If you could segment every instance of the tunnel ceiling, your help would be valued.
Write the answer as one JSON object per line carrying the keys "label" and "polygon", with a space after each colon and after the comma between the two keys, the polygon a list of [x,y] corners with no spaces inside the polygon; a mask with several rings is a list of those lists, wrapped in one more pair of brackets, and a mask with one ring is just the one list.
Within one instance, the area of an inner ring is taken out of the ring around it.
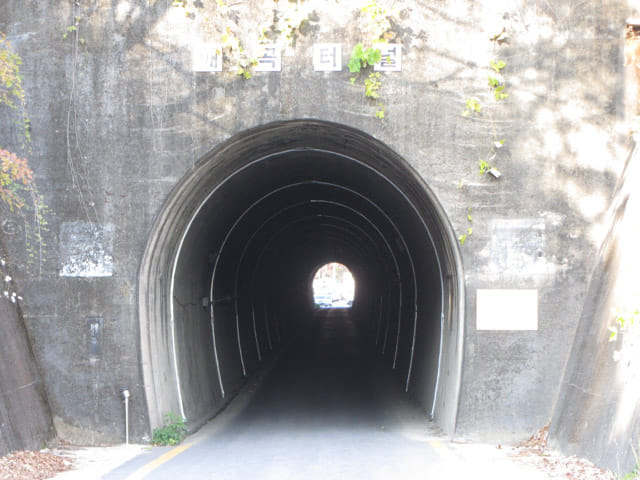
{"label": "tunnel ceiling", "polygon": [[[313,121],[300,121],[267,125],[235,137],[206,155],[177,187],[166,203],[152,233],[140,274],[140,311],[146,387],[151,420],[166,411],[180,411],[193,418],[210,417],[209,407],[229,395],[275,345],[291,339],[304,324],[298,321],[312,306],[311,281],[317,267],[334,260],[350,268],[356,281],[355,309],[361,326],[380,353],[397,369],[407,390],[412,390],[433,415],[443,354],[447,354],[443,330],[445,321],[453,322],[450,298],[459,263],[452,232],[438,201],[405,162],[383,144],[349,127]],[[203,298],[209,298],[209,311],[202,307]]]}

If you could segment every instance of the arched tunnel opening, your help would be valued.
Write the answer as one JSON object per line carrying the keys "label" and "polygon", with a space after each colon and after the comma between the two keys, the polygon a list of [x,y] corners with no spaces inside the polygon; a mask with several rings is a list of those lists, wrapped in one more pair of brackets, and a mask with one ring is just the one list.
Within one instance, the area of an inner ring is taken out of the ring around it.
{"label": "arched tunnel opening", "polygon": [[313,301],[316,308],[351,308],[355,294],[355,283],[352,272],[343,264],[336,262],[330,262],[323,265],[315,271],[311,285],[312,289]]}
{"label": "arched tunnel opening", "polygon": [[[357,365],[374,364],[379,358],[396,377],[398,387],[411,396],[446,433],[454,434],[462,366],[464,289],[460,256],[454,232],[440,203],[421,177],[395,151],[365,133],[343,125],[311,120],[299,120],[265,125],[236,135],[207,154],[176,186],[165,203],[152,230],[139,274],[139,302],[142,366],[151,429],[161,425],[163,416],[170,412],[182,414],[193,429],[212,418],[262,365],[275,358],[284,373],[320,362],[334,369],[326,377],[313,380],[327,388],[338,388],[343,383],[326,380]],[[318,312],[314,304],[313,279],[318,267],[336,261],[347,267],[358,284],[351,308],[338,312]]]}

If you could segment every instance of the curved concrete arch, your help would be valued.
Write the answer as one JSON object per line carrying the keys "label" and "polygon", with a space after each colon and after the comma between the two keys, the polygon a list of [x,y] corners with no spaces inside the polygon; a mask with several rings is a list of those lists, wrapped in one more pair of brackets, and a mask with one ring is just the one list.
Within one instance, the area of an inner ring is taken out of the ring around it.
{"label": "curved concrete arch", "polygon": [[[314,183],[305,194],[318,193],[317,200],[357,210],[375,227],[388,245],[402,280],[413,286],[408,291],[399,291],[397,301],[412,303],[412,332],[401,335],[399,322],[394,361],[406,377],[406,388],[447,432],[454,433],[462,367],[464,296],[462,266],[456,238],[441,203],[412,167],[387,146],[359,130],[315,120],[279,122],[243,132],[220,145],[198,162],[170,193],[151,232],[139,273],[139,308],[143,373],[151,428],[160,424],[163,415],[171,410],[182,412],[193,427],[214,415],[241,385],[244,374],[250,374],[262,357],[254,305],[242,305],[246,287],[239,284],[245,261],[233,266],[233,259],[257,254],[250,245],[261,226],[259,219],[296,202],[298,193],[273,200],[285,185]],[[279,238],[276,250],[267,252],[269,265],[284,257],[283,273],[297,279],[301,275],[301,265],[328,255],[336,247],[353,256],[358,248],[331,235],[319,221],[310,221],[306,231],[293,229]],[[273,302],[282,298],[284,287],[291,288],[295,285],[290,279],[278,288],[272,273],[262,270],[257,280],[263,288],[271,288]],[[214,308],[223,320],[235,309],[238,347],[230,345],[229,332],[213,324]],[[241,348],[241,339],[251,334],[258,353],[241,365],[232,359],[234,348]],[[388,314],[373,289],[366,299],[369,317]],[[376,283],[388,281],[382,272],[372,269],[361,256],[358,268],[376,277]],[[308,260],[296,242],[304,239],[314,250]],[[215,276],[212,267],[223,281],[219,297],[212,295]],[[285,307],[274,302],[263,306],[270,316]],[[351,196],[319,186],[335,184],[337,189],[352,192]],[[210,309],[202,308],[200,298],[209,298]],[[240,307],[251,313],[240,318]],[[268,345],[272,331],[267,327]]]}

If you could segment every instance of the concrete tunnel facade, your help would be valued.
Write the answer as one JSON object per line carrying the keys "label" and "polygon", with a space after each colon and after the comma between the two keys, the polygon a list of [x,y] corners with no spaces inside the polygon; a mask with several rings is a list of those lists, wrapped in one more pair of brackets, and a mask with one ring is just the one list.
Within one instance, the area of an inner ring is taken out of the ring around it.
{"label": "concrete tunnel facade", "polygon": [[348,266],[358,285],[352,311],[360,332],[397,372],[403,386],[446,432],[453,433],[457,411],[462,358],[464,291],[461,262],[454,233],[436,197],[409,165],[388,147],[363,132],[335,123],[302,120],[270,124],[241,133],[208,153],[174,189],[156,222],[141,266],[139,298],[143,375],[151,425],[160,425],[165,411],[181,412],[193,428],[208,420],[231,399],[246,378],[277,350],[303,334],[313,308],[311,281],[317,267],[336,260]]}
{"label": "concrete tunnel facade", "polygon": [[[633,467],[638,427],[637,409],[611,424],[609,415],[628,394],[624,364],[613,357],[631,339],[608,342],[613,309],[628,300],[602,294],[611,275],[605,249],[615,229],[616,186],[629,181],[629,127],[637,112],[638,70],[624,52],[640,10],[628,1],[578,3],[564,0],[548,5],[493,1],[389,2],[387,37],[401,49],[400,71],[350,73],[350,52],[373,41],[370,2],[230,2],[227,10],[215,2],[146,2],[142,1],[46,2],[0,1],[0,30],[20,58],[26,106],[0,110],[0,146],[29,161],[46,211],[40,251],[27,241],[33,217],[0,205],[0,235],[13,293],[23,298],[10,317],[22,320],[29,353],[42,378],[4,385],[13,405],[23,406],[26,388],[48,414],[34,445],[51,436],[82,444],[116,443],[126,437],[121,389],[129,388],[130,438],[147,443],[166,413],[184,414],[194,429],[225,406],[244,383],[256,381],[261,368],[311,331],[305,322],[311,301],[311,277],[317,266],[333,260],[347,265],[357,280],[357,296],[352,311],[363,338],[398,383],[444,431],[462,440],[517,444],[552,420],[550,438],[567,453],[590,454],[608,468]],[[261,48],[264,28],[278,45],[282,68],[241,77],[227,47],[218,71],[202,71],[203,47],[221,42],[227,26],[249,50]],[[598,381],[581,377],[585,345],[596,345]],[[313,53],[330,45],[341,70],[316,70]],[[300,12],[291,44],[277,20]],[[378,99],[368,98],[365,81],[380,72]],[[31,144],[26,146],[20,128],[23,110],[28,115]],[[487,76],[499,78],[508,97],[498,94]],[[604,390],[608,403],[592,407],[593,396]],[[501,175],[480,174],[488,163]],[[633,262],[621,261],[634,275]]]}

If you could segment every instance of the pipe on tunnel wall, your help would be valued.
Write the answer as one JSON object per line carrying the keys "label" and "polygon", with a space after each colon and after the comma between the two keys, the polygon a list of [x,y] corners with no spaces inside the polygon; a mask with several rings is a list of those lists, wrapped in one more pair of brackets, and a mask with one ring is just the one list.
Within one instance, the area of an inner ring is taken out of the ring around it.
{"label": "pipe on tunnel wall", "polygon": [[[404,386],[448,433],[454,432],[461,374],[464,290],[461,261],[454,233],[436,197],[409,165],[388,147],[364,133],[345,126],[307,119],[266,125],[235,136],[202,158],[173,190],[156,221],[140,268],[139,287],[142,363],[151,428],[161,424],[162,416],[170,411],[182,413],[193,427],[205,422],[230,400],[249,374],[276,350],[305,332],[303,318],[311,309],[308,294],[310,275],[320,264],[340,260],[354,273],[358,287],[353,309],[359,313],[359,325],[382,356],[402,375]],[[203,308],[201,298],[208,297],[209,308]]]}

